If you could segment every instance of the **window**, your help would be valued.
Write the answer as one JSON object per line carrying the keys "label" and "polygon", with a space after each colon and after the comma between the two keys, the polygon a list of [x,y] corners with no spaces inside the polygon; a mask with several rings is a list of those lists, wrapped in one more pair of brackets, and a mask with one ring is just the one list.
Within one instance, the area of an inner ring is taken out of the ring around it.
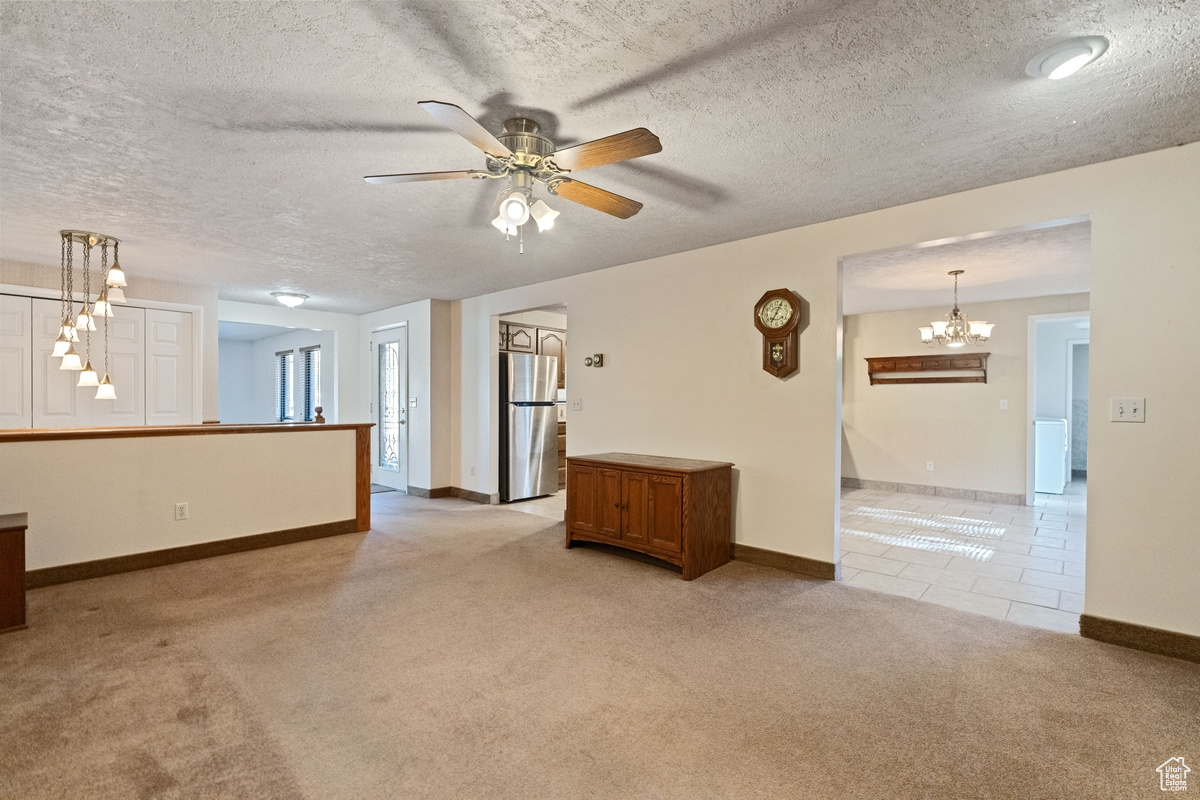
{"label": "window", "polygon": [[320,368],[321,356],[320,345],[301,349],[303,364],[303,421],[312,422],[316,416],[315,408],[322,405],[321,392]]}
{"label": "window", "polygon": [[276,419],[280,422],[293,420],[293,350],[276,352],[277,363],[276,368]]}

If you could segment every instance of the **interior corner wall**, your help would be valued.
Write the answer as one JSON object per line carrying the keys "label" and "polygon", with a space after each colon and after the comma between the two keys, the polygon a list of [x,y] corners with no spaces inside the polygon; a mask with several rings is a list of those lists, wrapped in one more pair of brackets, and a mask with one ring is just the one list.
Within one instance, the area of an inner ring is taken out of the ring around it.
{"label": "interior corner wall", "polygon": [[228,339],[220,339],[218,344],[219,350],[219,418],[223,424],[247,424],[259,421],[254,402],[255,391],[254,342]]}
{"label": "interior corner wall", "polygon": [[[201,338],[201,408],[202,420],[217,420],[219,413],[218,385],[219,381],[218,346],[218,309],[217,288],[213,287],[152,279],[138,275],[136,264],[129,260],[124,266],[130,285],[124,290],[130,303],[135,305],[140,301],[151,301],[196,307],[198,311],[194,322]],[[51,290],[57,295],[60,290],[60,266],[36,264],[0,259],[0,283]],[[75,285],[82,286],[82,271],[76,270]]]}
{"label": "interior corner wall", "polygon": [[[266,305],[221,300],[218,304],[218,319],[226,321],[290,327],[337,334],[331,339],[311,342],[328,346],[333,359],[323,357],[322,382],[323,400],[326,410],[324,415],[329,423],[356,423],[369,421],[365,384],[366,378],[361,377],[360,316],[300,308],[288,308],[278,304]],[[266,397],[270,398],[274,390],[272,376]],[[274,420],[273,409],[267,408],[268,420]],[[255,389],[256,397],[263,397],[262,386]]]}
{"label": "interior corner wall", "polygon": [[[1089,429],[1089,532],[1085,611],[1098,616],[1200,636],[1200,599],[1191,565],[1200,562],[1192,498],[1200,477],[1200,417],[1194,413],[1194,398],[1200,395],[1200,371],[1181,369],[1172,350],[1146,348],[1145,341],[1183,341],[1200,294],[1200,143],[1188,145],[942,197],[461,301],[459,383],[462,394],[457,485],[480,492],[496,492],[496,314],[564,303],[570,308],[571,351],[605,353],[604,369],[573,369],[567,396],[582,400],[582,411],[568,413],[569,453],[620,450],[733,461],[738,472],[734,537],[742,543],[826,561],[834,561],[839,477],[839,257],[1047,221],[1090,216],[1092,235],[1090,395],[1097,405],[1109,397],[1146,397],[1146,424],[1115,424],[1092,417]],[[751,321],[752,305],[765,290],[785,286],[797,291],[807,302],[805,329],[800,335],[800,370],[788,380],[776,380],[760,369],[762,341]],[[654,225],[653,208],[643,213],[616,226]]]}
{"label": "interior corner wall", "polygon": [[451,470],[452,426],[452,406],[451,402],[453,361],[452,357],[451,302],[434,300],[430,304],[430,388],[429,405],[430,437],[430,483],[428,488],[441,488],[453,486],[453,479]]}
{"label": "interior corner wall", "polygon": [[[963,302],[971,316],[997,324],[989,342],[947,353],[988,352],[987,383],[869,384],[865,358],[932,353],[919,339],[917,328],[945,315],[945,306],[845,316],[842,424],[842,477],[1024,495],[1026,463],[1027,336],[1028,316],[1088,309],[1087,293],[981,303]],[[1007,409],[1000,409],[1000,400],[1007,400]],[[927,461],[934,464],[933,472],[926,469]]]}

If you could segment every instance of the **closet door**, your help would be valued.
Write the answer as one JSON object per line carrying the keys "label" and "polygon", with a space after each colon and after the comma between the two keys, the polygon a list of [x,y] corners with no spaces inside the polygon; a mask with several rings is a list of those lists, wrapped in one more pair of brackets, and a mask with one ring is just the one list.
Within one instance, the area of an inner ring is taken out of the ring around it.
{"label": "closet door", "polygon": [[[116,389],[117,400],[94,400],[95,389],[77,389],[81,394],[81,402],[91,406],[91,425],[97,427],[139,426],[146,424],[145,309],[114,305],[114,316],[108,319],[108,374]],[[97,319],[98,331],[92,332],[91,357],[93,366],[100,375],[104,375],[104,321]]]}
{"label": "closet door", "polygon": [[[58,300],[32,298],[33,330],[33,428],[87,427],[93,425],[91,418],[91,404],[96,389],[76,389],[79,372],[60,370],[60,359],[52,356],[53,347],[62,326],[61,306]],[[74,344],[82,359],[86,356],[86,341],[82,334],[79,342]],[[79,305],[75,303],[74,308],[78,312]]]}
{"label": "closet door", "polygon": [[9,295],[0,295],[0,429],[29,428],[33,426],[32,389],[33,361],[32,298]]}
{"label": "closet door", "polygon": [[145,309],[147,362],[146,423],[150,425],[185,425],[198,423],[193,414],[192,313],[184,312]]}

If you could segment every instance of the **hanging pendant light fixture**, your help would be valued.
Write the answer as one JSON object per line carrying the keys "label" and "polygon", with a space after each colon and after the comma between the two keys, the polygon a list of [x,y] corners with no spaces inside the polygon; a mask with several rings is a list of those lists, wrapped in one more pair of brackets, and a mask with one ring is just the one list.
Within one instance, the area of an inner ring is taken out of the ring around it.
{"label": "hanging pendant light fixture", "polygon": [[958,348],[968,344],[972,345],[987,341],[991,334],[994,324],[982,321],[972,322],[958,308],[958,277],[965,270],[952,270],[948,274],[954,277],[954,305],[952,311],[947,315],[945,320],[935,321],[929,326],[919,327],[921,341],[932,347],[939,344],[949,347]]}
{"label": "hanging pendant light fixture", "polygon": [[[112,302],[126,302],[122,288],[127,285],[125,275],[118,262],[119,239],[105,234],[76,230],[61,230],[60,235],[62,248],[61,275],[61,303],[63,322],[51,354],[62,359],[59,369],[80,371],[77,387],[97,387],[96,399],[116,399],[115,387],[108,376],[108,318],[114,316]],[[90,333],[97,330],[96,316],[104,323],[104,376],[101,380],[90,362]],[[74,312],[74,246],[77,242],[83,246],[83,298],[78,316]],[[101,288],[95,299],[91,299],[90,252],[98,244],[101,248]],[[80,330],[85,334],[85,357],[81,358],[74,345],[79,339]],[[113,261],[111,269],[108,263],[108,246],[113,246]]]}

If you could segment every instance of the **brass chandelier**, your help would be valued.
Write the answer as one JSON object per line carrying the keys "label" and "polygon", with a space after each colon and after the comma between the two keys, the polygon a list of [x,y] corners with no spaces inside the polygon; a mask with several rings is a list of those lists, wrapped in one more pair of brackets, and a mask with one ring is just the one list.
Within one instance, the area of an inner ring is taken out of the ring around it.
{"label": "brass chandelier", "polygon": [[[96,399],[116,400],[116,391],[108,373],[108,319],[113,316],[112,303],[126,302],[123,290],[127,285],[118,257],[119,239],[105,234],[76,230],[61,230],[61,246],[60,302],[62,318],[60,332],[51,355],[61,358],[60,370],[80,371],[77,387],[97,387]],[[77,316],[75,310],[74,275],[74,247],[77,242],[83,246],[83,301]],[[98,374],[91,364],[91,333],[97,331],[96,317],[103,321],[103,378],[98,378]],[[100,246],[101,262],[99,273],[100,288],[95,298],[91,301],[91,251]],[[74,345],[80,341],[82,331],[85,355],[82,360]],[[111,245],[114,259],[110,268],[108,261],[108,249]]]}
{"label": "brass chandelier", "polygon": [[958,304],[958,276],[964,273],[964,270],[952,270],[948,274],[954,277],[954,305],[952,311],[942,320],[932,322],[930,326],[923,326],[919,328],[921,340],[930,347],[940,344],[948,347],[957,348],[969,344],[973,345],[987,341],[995,324],[982,321],[970,321],[960,310]]}

